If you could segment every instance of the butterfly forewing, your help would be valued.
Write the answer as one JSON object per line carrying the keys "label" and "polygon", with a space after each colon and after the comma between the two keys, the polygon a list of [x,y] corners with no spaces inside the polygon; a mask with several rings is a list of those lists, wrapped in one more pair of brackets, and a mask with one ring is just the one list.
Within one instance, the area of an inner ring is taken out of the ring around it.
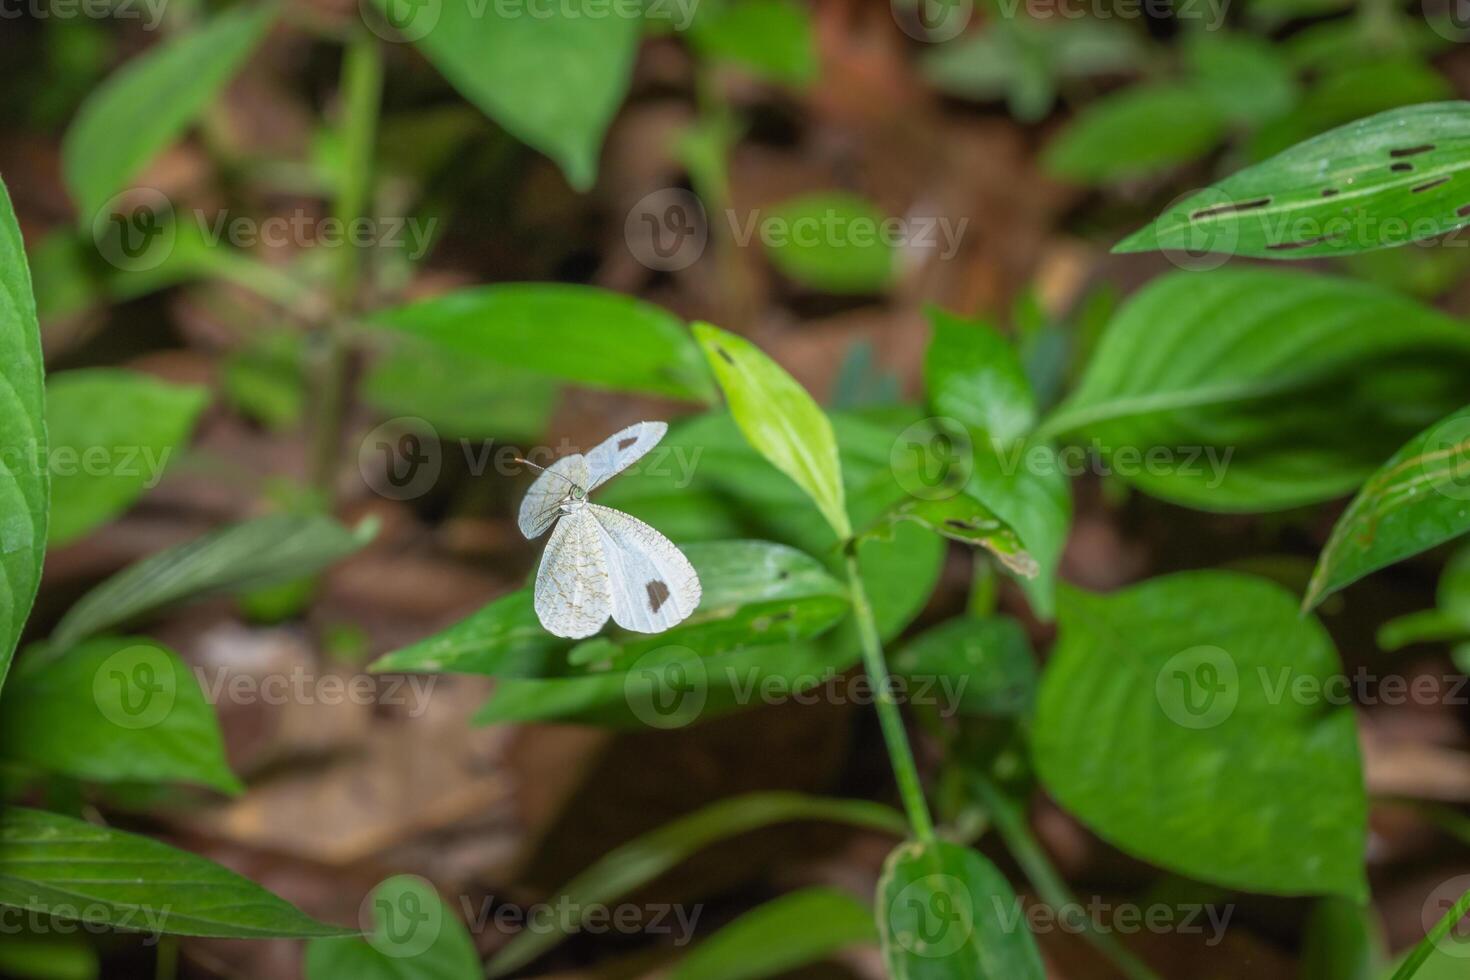
{"label": "butterfly forewing", "polygon": [[558,516],[560,504],[568,496],[572,483],[586,490],[589,486],[589,470],[587,458],[580,454],[570,454],[557,460],[536,478],[521,504],[518,520],[519,528],[526,538],[533,539],[542,535]]}
{"label": "butterfly forewing", "polygon": [[565,516],[557,525],[549,540],[536,578],[534,604],[538,617],[549,632],[566,638],[582,638],[598,633],[612,611],[613,601],[610,589],[609,566],[602,529],[587,507]]}
{"label": "butterfly forewing", "polygon": [[655,447],[667,432],[667,424],[660,421],[636,423],[614,434],[589,452],[586,457],[590,481],[585,486],[589,490],[600,485],[639,459]]}
{"label": "butterfly forewing", "polygon": [[590,503],[586,509],[594,516],[606,554],[607,578],[612,617],[619,626],[636,632],[655,633],[668,629],[687,618],[698,605],[702,592],[698,576],[690,562],[672,542],[654,528],[622,512]]}

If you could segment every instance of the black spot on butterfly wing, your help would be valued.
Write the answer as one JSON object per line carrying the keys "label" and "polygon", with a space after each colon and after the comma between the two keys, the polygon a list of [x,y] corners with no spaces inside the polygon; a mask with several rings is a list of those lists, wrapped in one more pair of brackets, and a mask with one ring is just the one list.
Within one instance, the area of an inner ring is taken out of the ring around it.
{"label": "black spot on butterfly wing", "polygon": [[638,441],[636,437],[628,437],[618,441],[617,450],[622,451],[633,445]]}
{"label": "black spot on butterfly wing", "polygon": [[654,613],[658,613],[662,606],[669,598],[671,594],[668,585],[660,580],[652,580],[646,583],[646,588],[650,610]]}

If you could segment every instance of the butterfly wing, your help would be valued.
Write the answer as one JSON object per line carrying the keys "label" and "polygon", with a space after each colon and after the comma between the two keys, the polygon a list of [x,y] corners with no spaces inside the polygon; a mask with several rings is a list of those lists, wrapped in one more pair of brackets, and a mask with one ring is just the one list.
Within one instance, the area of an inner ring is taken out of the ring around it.
{"label": "butterfly wing", "polygon": [[594,516],[606,554],[612,617],[619,626],[636,632],[655,633],[668,629],[687,618],[698,605],[702,590],[697,573],[685,555],[666,537],[650,526],[624,513],[604,506],[589,504],[585,510]]}
{"label": "butterfly wing", "polygon": [[608,560],[599,523],[586,507],[568,515],[558,523],[545,549],[535,582],[534,607],[543,626],[554,635],[570,638],[582,638],[598,633],[612,611]]}
{"label": "butterfly wing", "polygon": [[590,482],[584,486],[589,491],[605,482],[653,449],[667,432],[667,423],[659,421],[637,423],[612,435],[588,453],[586,458]]}
{"label": "butterfly wing", "polygon": [[589,471],[587,458],[579,454],[570,454],[558,459],[533,482],[521,504],[518,520],[520,530],[527,539],[535,539],[545,532],[557,518],[561,501],[566,497],[569,490],[568,480],[588,490]]}

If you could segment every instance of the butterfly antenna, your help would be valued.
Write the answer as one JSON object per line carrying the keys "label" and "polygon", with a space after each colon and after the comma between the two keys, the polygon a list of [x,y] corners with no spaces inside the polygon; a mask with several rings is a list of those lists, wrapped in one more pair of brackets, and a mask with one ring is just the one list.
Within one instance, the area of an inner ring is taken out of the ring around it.
{"label": "butterfly antenna", "polygon": [[547,468],[520,457],[515,457],[513,461],[532,468],[540,472],[551,475],[565,482],[575,488],[579,488],[577,484],[564,476]]}

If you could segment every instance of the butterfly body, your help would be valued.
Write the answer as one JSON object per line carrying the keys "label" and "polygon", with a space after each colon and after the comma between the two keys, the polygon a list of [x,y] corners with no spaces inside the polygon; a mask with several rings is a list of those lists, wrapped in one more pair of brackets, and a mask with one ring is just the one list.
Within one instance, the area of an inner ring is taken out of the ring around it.
{"label": "butterfly body", "polygon": [[652,449],[668,429],[663,422],[642,422],[616,433],[587,454],[569,454],[546,468],[529,489],[518,516],[521,531],[531,540],[555,525],[543,556],[535,583],[534,604],[542,624],[551,634],[578,639],[598,633],[609,617],[626,630],[648,633],[662,632],[691,615],[703,594],[696,571],[676,546],[654,528],[622,512],[589,502],[588,493]]}

